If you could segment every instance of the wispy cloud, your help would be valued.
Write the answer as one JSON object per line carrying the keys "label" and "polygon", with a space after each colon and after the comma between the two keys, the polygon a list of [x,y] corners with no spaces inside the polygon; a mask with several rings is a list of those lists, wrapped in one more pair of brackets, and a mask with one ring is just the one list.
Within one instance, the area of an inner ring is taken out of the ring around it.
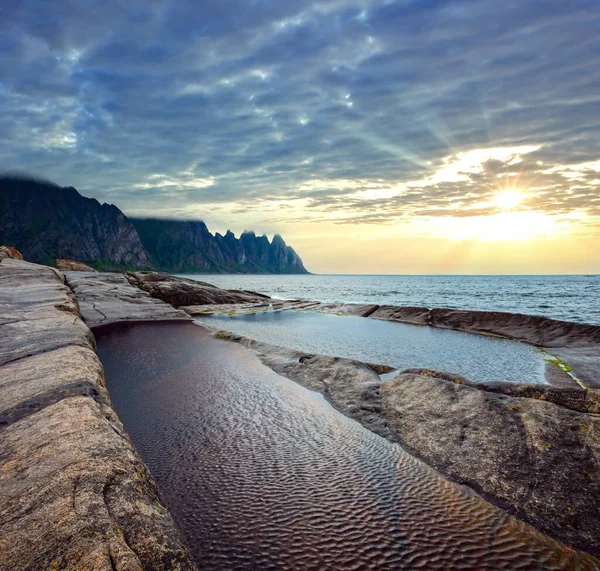
{"label": "wispy cloud", "polygon": [[318,3],[306,2],[211,0],[202,3],[172,1],[79,3],[8,0],[0,10],[0,168],[26,170],[79,188],[86,194],[117,203],[127,213],[226,219],[227,212],[245,212],[270,230],[287,221],[381,224],[408,217],[489,216],[498,211],[493,194],[512,185],[523,189],[522,210],[568,218],[578,212],[590,220],[600,216],[600,34],[600,6],[596,0],[513,2],[438,0],[382,2],[365,0],[332,0]]}

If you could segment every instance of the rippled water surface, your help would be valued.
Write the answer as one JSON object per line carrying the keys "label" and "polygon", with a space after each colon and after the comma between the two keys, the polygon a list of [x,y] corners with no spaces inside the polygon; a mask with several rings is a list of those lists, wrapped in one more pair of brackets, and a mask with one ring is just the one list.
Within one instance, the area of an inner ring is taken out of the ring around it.
{"label": "rippled water surface", "polygon": [[466,569],[542,569],[593,568],[593,561],[515,520],[461,487],[451,484],[408,454],[333,410],[321,397],[270,371],[242,346],[213,339],[203,328],[189,324],[130,324],[96,331],[98,346],[114,406],[158,484],[201,569],[221,570]]}
{"label": "rippled water surface", "polygon": [[311,312],[278,311],[239,316],[217,315],[198,317],[199,322],[258,340],[302,351],[361,360],[365,362],[390,365],[402,370],[408,368],[426,368],[460,374],[472,380],[482,382],[503,380],[515,382],[544,383],[547,354],[541,353],[532,346],[515,341],[442,329],[354,317],[330,315]]}
{"label": "rippled water surface", "polygon": [[274,297],[289,299],[306,299],[325,302],[366,303],[408,306],[441,307],[475,310],[489,310],[538,315],[570,321],[600,324],[600,275],[584,276],[442,276],[372,275],[205,275],[189,276],[224,288],[235,289],[248,289],[265,293]]}

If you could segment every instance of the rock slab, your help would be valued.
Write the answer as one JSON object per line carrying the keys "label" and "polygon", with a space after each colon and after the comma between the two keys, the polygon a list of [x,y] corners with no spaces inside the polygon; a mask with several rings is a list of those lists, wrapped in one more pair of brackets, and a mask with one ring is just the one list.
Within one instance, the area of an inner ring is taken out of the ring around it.
{"label": "rock slab", "polygon": [[504,386],[500,382],[491,387],[464,384],[427,371],[402,373],[393,380],[380,383],[381,403],[386,423],[395,439],[405,445],[419,457],[454,480],[468,485],[497,504],[563,541],[600,556],[600,505],[597,500],[600,495],[600,417],[597,413],[600,400],[600,391],[566,390],[548,388]]}
{"label": "rock slab", "polygon": [[126,276],[130,283],[148,294],[153,298],[157,298],[177,308],[184,306],[210,305],[219,304],[238,304],[259,303],[263,304],[269,300],[269,296],[250,291],[226,290],[204,282],[172,276],[161,272],[128,272]]}
{"label": "rock slab", "polygon": [[104,382],[103,370],[96,354],[94,337],[82,321],[77,304],[61,273],[54,269],[9,258],[0,260],[0,569],[14,571],[84,569],[91,571],[175,570],[192,571],[195,567],[149,473],[136,452],[111,406]]}
{"label": "rock slab", "polygon": [[183,311],[174,308],[170,305],[153,297],[145,291],[131,284],[123,273],[112,273],[78,272],[65,272],[67,282],[77,299],[82,316],[88,326],[92,327],[125,321],[189,320],[189,316]]}

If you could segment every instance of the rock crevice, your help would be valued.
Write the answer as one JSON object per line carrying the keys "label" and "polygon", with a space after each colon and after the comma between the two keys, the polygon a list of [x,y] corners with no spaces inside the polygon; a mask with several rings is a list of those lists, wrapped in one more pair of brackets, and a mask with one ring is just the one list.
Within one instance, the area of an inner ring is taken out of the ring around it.
{"label": "rock crevice", "polygon": [[195,569],[178,530],[162,503],[156,486],[113,410],[104,383],[103,370],[96,354],[94,337],[81,320],[78,306],[61,273],[55,270],[9,257],[0,259],[0,512],[0,568],[14,571],[84,569],[99,571],[111,570],[190,571]]}

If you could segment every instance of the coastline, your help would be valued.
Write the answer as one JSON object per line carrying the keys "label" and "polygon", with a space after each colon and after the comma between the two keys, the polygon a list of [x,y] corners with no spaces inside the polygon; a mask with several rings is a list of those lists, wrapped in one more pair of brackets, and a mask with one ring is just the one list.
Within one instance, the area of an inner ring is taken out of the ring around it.
{"label": "coastline", "polygon": [[506,312],[540,316],[559,320],[600,325],[600,311],[596,302],[600,275],[483,275],[479,276],[461,275],[393,275],[315,274],[307,276],[222,275],[184,275],[180,277],[208,282],[225,289],[252,289],[280,299],[308,299],[325,303],[347,303],[423,307],[440,307],[465,310]]}
{"label": "coastline", "polygon": [[[3,474],[10,486],[2,486],[16,502],[1,526],[12,538],[3,550],[9,564],[22,558],[27,524],[47,516],[53,500],[35,493],[34,487],[55,488],[74,501],[58,506],[78,530],[102,528],[98,535],[78,537],[78,531],[53,529],[36,557],[49,557],[50,550],[63,552],[61,563],[80,565],[83,557],[136,558],[150,569],[194,569],[174,523],[160,502],[157,489],[110,405],[90,328],[129,321],[190,321],[199,314],[218,311],[257,312],[269,309],[319,311],[401,321],[410,319],[424,324],[543,342],[564,354],[592,379],[598,366],[596,354],[600,327],[535,320],[501,314],[466,316],[455,310],[430,311],[424,309],[269,300],[253,292],[230,291],[154,273],[100,274],[65,272],[11,259],[0,262],[3,324],[26,335],[3,355],[4,394],[13,394],[8,422],[0,430],[0,438],[9,444],[8,467]],[[598,555],[598,517],[593,506],[600,471],[597,463],[585,465],[590,475],[566,497],[564,484],[583,467],[576,453],[564,454],[570,447],[598,447],[598,396],[595,390],[555,388],[532,393],[531,387],[473,386],[467,381],[430,371],[408,371],[384,382],[377,372],[389,372],[374,365],[322,356],[311,356],[221,334],[221,338],[248,345],[276,372],[324,394],[337,409],[377,433],[406,447],[451,480],[465,483],[499,505],[556,537]],[[509,467],[519,461],[510,447],[520,441],[519,451],[541,470],[567,470],[556,493],[531,487],[532,478],[519,482],[509,470],[501,481],[525,489],[526,501],[519,490],[506,490],[504,499],[496,490],[488,490],[481,483],[497,477],[507,459]],[[63,444],[71,446],[76,432],[83,448],[79,449],[79,469],[72,474],[50,457],[34,459],[42,474],[19,484],[17,478],[32,446],[42,433],[50,455]],[[95,489],[111,499],[101,524],[74,510],[79,492],[96,506]],[[453,410],[443,399],[450,393],[453,401],[464,401],[466,409],[449,415],[445,426],[432,423],[434,410]],[[87,440],[106,444],[100,476],[88,476],[95,458],[85,446]],[[532,419],[524,434],[516,431],[501,448],[488,445],[517,420]],[[480,441],[466,445],[480,456],[452,463],[457,447],[484,428]],[[571,419],[573,439],[560,441],[566,417]],[[539,454],[531,456],[532,448],[526,441],[537,433]],[[32,508],[25,515],[17,509],[25,497]],[[482,464],[485,469],[466,474],[465,465]],[[485,462],[485,448],[499,457],[491,464]],[[489,422],[489,412],[502,411],[495,424]],[[92,488],[79,487],[80,478],[94,482]],[[91,419],[82,423],[73,416],[75,412]],[[167,538],[159,547],[151,538],[158,536]],[[51,378],[58,362],[63,375]],[[64,351],[74,352],[70,361],[61,356]],[[113,486],[121,486],[119,494],[109,492]],[[472,412],[474,402],[486,405]],[[551,517],[557,518],[553,526],[544,521]]]}

